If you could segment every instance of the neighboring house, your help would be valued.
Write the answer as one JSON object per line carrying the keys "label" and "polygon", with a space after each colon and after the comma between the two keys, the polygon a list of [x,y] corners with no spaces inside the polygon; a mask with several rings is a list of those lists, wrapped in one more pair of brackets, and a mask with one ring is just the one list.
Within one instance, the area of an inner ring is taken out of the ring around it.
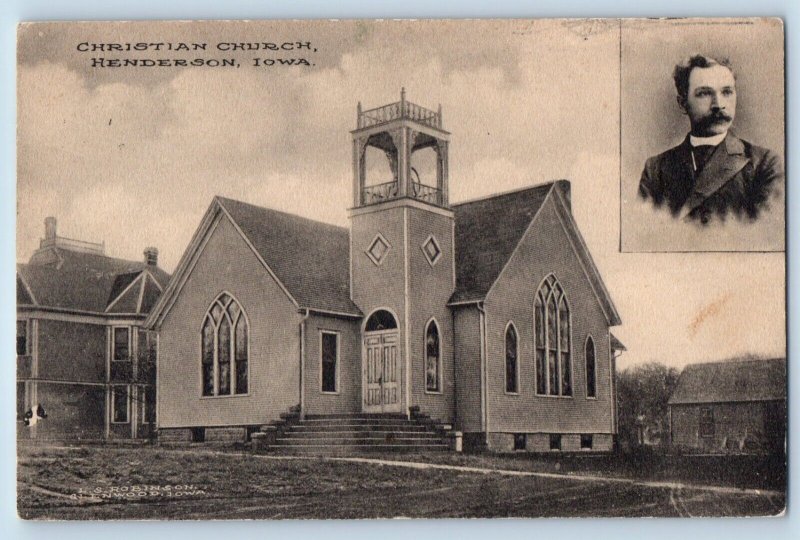
{"label": "neighboring house", "polygon": [[45,237],[27,264],[17,264],[17,439],[73,439],[88,440],[148,437],[154,427],[155,397],[154,388],[156,335],[142,329],[142,323],[166,286],[169,276],[157,266],[158,249],[146,248],[144,262],[134,262],[104,256],[104,245],[57,237],[55,217],[45,219]]}
{"label": "neighboring house", "polygon": [[[571,214],[569,181],[559,181],[456,205],[448,203],[448,133],[442,129],[441,114],[407,102],[402,101],[367,111],[358,110],[358,128],[352,132],[354,180],[350,230],[220,197],[212,202],[147,325],[159,332],[157,391],[159,438],[178,440],[239,440],[293,408],[303,416],[337,413],[393,413],[410,416],[417,411],[463,431],[467,446],[504,450],[610,450],[616,430],[611,328],[621,321]],[[386,157],[393,176],[385,183],[367,182],[368,156]],[[426,151],[433,172],[429,181],[418,173],[417,151]],[[320,191],[309,192],[309,197],[324,196]]]}
{"label": "neighboring house", "polygon": [[680,375],[676,388],[669,401],[670,433],[673,446],[681,449],[706,452],[762,452],[782,451],[785,445],[786,423],[786,358],[766,360],[749,360],[705,363],[688,365]]}

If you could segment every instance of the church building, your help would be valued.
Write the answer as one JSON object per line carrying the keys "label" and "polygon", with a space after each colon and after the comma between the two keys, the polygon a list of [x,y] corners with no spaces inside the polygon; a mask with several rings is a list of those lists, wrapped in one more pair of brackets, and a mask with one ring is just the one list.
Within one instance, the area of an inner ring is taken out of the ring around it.
{"label": "church building", "polygon": [[[494,450],[571,451],[612,449],[615,432],[614,354],[619,345],[609,328],[622,323],[571,213],[570,183],[562,180],[458,204],[449,203],[449,133],[443,129],[442,113],[407,102],[403,91],[400,102],[358,112],[352,139],[353,186],[348,229],[221,197],[214,197],[167,287],[145,323],[158,332],[157,419],[160,440],[246,440],[264,425],[279,425],[282,418],[424,418],[463,433],[464,446]],[[370,178],[375,157],[388,161],[383,182]],[[421,174],[420,156],[427,156],[429,174]]]}

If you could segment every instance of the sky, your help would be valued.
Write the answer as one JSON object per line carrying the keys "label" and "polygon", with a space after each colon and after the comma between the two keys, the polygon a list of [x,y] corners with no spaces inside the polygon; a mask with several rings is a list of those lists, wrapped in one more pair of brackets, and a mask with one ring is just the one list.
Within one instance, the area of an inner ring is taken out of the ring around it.
{"label": "sky", "polygon": [[[172,272],[215,194],[347,227],[352,185],[350,130],[355,128],[357,103],[370,108],[397,101],[403,86],[411,102],[436,110],[441,103],[445,128],[452,133],[449,155],[451,203],[563,178],[571,180],[573,213],[624,322],[613,331],[627,347],[619,367],[655,360],[673,366],[746,354],[785,356],[784,253],[620,253],[620,104],[619,25],[614,21],[562,21],[247,23],[87,23],[30,25],[20,28],[18,51],[18,142],[17,261],[26,262],[43,236],[45,216],[57,216],[60,236],[105,243],[108,255],[139,260],[145,246],[158,246],[162,267]],[[97,58],[237,58],[240,68],[92,68],[91,60]],[[80,52],[79,43],[208,43],[207,51]],[[214,50],[217,42],[311,42],[310,50],[228,52]],[[312,66],[253,67],[253,58],[305,58]]]}

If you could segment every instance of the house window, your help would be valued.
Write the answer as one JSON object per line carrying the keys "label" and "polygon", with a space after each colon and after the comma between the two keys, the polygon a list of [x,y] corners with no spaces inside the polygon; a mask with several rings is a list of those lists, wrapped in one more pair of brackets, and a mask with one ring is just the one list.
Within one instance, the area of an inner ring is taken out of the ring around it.
{"label": "house window", "polygon": [[201,332],[201,372],[203,396],[220,396],[248,393],[248,324],[246,316],[237,301],[226,293],[222,293],[213,303],[206,314]]}
{"label": "house window", "polygon": [[589,434],[582,434],[580,437],[580,445],[581,449],[593,449],[593,435]]}
{"label": "house window", "polygon": [[111,413],[112,419],[112,423],[129,423],[129,394],[127,386],[111,386],[111,402],[112,408]]}
{"label": "house window", "polygon": [[130,327],[115,327],[113,330],[113,355],[112,357],[113,361],[122,361],[127,362],[131,360],[130,355]]}
{"label": "house window", "polygon": [[571,325],[569,308],[563,289],[551,273],[543,282],[536,294],[534,305],[534,325],[536,364],[536,392],[541,395],[572,396],[571,373]]}
{"label": "house window", "polygon": [[714,430],[715,432],[713,409],[710,407],[705,407],[700,409],[699,432],[699,436],[705,438],[710,438],[714,436]]}
{"label": "house window", "polygon": [[595,348],[593,340],[590,335],[587,339],[585,347],[586,375],[586,394],[588,398],[596,398],[596,363]]}
{"label": "house window", "polygon": [[550,450],[561,450],[561,434],[550,434],[549,439],[549,446]]}
{"label": "house window", "polygon": [[17,320],[17,339],[16,344],[17,356],[23,356],[28,355],[28,320]]}
{"label": "house window", "polygon": [[441,392],[441,359],[440,338],[438,326],[434,320],[431,320],[426,327],[425,338],[425,359],[426,391],[431,392]]}
{"label": "house window", "polygon": [[509,323],[506,330],[505,339],[505,355],[506,377],[506,393],[518,393],[518,358],[517,333],[513,323]]}
{"label": "house window", "polygon": [[337,392],[337,376],[338,354],[338,334],[330,332],[321,332],[321,391],[333,393]]}
{"label": "house window", "polygon": [[526,450],[526,433],[515,433],[514,436],[514,450]]}

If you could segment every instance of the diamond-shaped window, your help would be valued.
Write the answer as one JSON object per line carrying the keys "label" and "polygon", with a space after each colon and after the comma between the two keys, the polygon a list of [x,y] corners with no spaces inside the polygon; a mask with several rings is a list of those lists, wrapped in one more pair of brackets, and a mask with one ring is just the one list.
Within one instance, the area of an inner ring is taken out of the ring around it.
{"label": "diamond-shaped window", "polygon": [[442,253],[440,248],[436,240],[433,236],[429,236],[422,246],[422,250],[426,258],[432,267],[440,258]]}
{"label": "diamond-shaped window", "polygon": [[380,265],[383,261],[391,248],[391,246],[385,238],[379,233],[373,240],[366,252],[368,256],[376,265]]}

